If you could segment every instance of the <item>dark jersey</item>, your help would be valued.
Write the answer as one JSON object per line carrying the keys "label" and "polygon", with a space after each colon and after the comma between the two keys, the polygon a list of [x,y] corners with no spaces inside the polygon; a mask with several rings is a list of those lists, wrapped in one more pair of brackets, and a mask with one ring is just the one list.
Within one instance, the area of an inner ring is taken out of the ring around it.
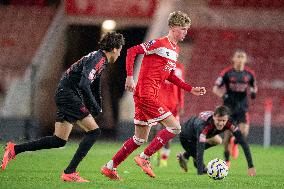
{"label": "dark jersey", "polygon": [[[58,87],[61,88],[69,88],[75,90],[76,90],[79,95],[82,94],[83,98],[85,102],[89,107],[93,107],[97,108],[98,104],[95,97],[92,92],[91,85],[94,80],[98,81],[99,83],[99,79],[103,70],[105,69],[108,64],[107,58],[105,54],[102,50],[98,50],[90,53],[87,55],[83,57],[72,65],[64,74],[61,79]],[[98,102],[100,98],[101,97],[97,97]]]}
{"label": "dark jersey", "polygon": [[226,130],[231,130],[233,133],[236,129],[236,127],[229,120],[222,130],[217,130],[214,124],[213,120],[213,116],[214,112],[210,111],[204,111],[199,114],[199,116],[192,117],[183,125],[182,130],[180,136],[183,137],[190,139],[192,141],[204,140],[204,139],[213,137],[225,131]]}
{"label": "dark jersey", "polygon": [[248,110],[248,105],[247,92],[249,87],[253,87],[253,89],[256,85],[254,72],[249,68],[247,67],[242,71],[237,71],[232,67],[228,67],[223,70],[220,74],[215,83],[218,87],[220,87],[224,85],[226,89],[226,93],[223,99],[224,99],[224,105],[228,106],[231,109],[232,113],[247,112]]}
{"label": "dark jersey", "polygon": [[222,130],[217,130],[214,124],[213,116],[214,112],[210,111],[200,112],[199,116],[193,117],[192,117],[183,125],[182,130],[180,134],[180,137],[185,138],[189,141],[193,142],[194,143],[196,142],[197,157],[196,158],[197,163],[198,173],[202,174],[203,172],[203,156],[205,148],[206,140],[206,139],[214,137],[214,136],[223,132],[226,130],[230,130],[236,138],[236,139],[242,147],[244,151],[248,164],[249,167],[253,167],[253,164],[251,155],[249,147],[247,143],[244,139],[239,129],[231,123],[230,119],[223,128]]}

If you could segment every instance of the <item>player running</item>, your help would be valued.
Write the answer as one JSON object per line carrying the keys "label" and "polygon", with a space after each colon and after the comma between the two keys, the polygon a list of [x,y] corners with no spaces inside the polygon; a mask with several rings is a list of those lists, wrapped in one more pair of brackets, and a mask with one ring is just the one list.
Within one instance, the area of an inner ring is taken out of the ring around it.
{"label": "player running", "polygon": [[225,106],[220,106],[216,108],[214,112],[210,111],[201,112],[198,116],[191,117],[185,124],[182,128],[180,135],[180,141],[185,152],[177,155],[180,166],[184,171],[188,171],[187,163],[190,156],[193,158],[194,165],[197,169],[198,176],[207,173],[207,168],[205,167],[203,158],[204,154],[204,150],[214,146],[222,143],[222,138],[217,134],[219,134],[225,131],[228,131],[234,135],[243,149],[248,165],[248,176],[256,176],[256,171],[254,167],[249,146],[242,134],[238,128],[232,124],[231,120],[229,120],[230,112],[229,108]]}
{"label": "player running", "polygon": [[[184,92],[183,90],[172,83],[166,80],[161,86],[159,93],[159,101],[168,107],[170,111],[177,120],[180,121],[180,113],[182,114],[184,111]],[[170,154],[170,142],[169,142],[163,146],[161,150],[157,152],[158,158],[157,157],[157,162],[158,166],[163,167],[167,167],[167,161]],[[175,75],[184,80],[184,65],[178,62],[176,64],[176,68],[174,71]]]}
{"label": "player running", "polygon": [[[213,92],[218,96],[222,98],[224,105],[230,108],[231,112],[232,112],[231,119],[234,124],[239,127],[244,137],[247,137],[249,132],[249,124],[248,105],[247,92],[249,87],[250,89],[251,100],[256,98],[257,88],[255,79],[255,75],[253,71],[245,65],[247,61],[247,55],[245,51],[241,50],[236,50],[232,58],[233,66],[226,68],[222,71],[217,79],[213,88]],[[225,149],[224,154],[225,160],[230,167],[230,155],[229,151],[231,151],[233,158],[237,159],[238,153],[238,147],[237,145],[238,141],[233,138],[230,132],[225,132],[224,137],[224,147]],[[225,85],[225,92],[220,88]],[[229,150],[229,142],[231,147],[231,150]]]}
{"label": "player running", "polygon": [[[151,125],[157,122],[161,123],[165,128],[159,132],[143,152],[135,157],[134,160],[138,166],[151,177],[155,177],[149,158],[170,140],[180,133],[181,127],[179,123],[166,106],[160,102],[158,97],[161,84],[167,80],[173,83],[179,87],[195,95],[202,95],[206,92],[204,87],[192,87],[183,81],[174,74],[174,72],[179,51],[178,42],[184,39],[191,22],[187,14],[179,11],[170,13],[168,21],[169,31],[167,36],[138,45],[128,49],[126,60],[127,77],[125,87],[129,92],[134,92],[135,112],[134,120],[135,128],[135,133],[133,137],[129,138],[111,160],[101,168],[101,173],[110,179],[119,180],[120,178],[117,173],[116,169],[130,154],[144,143],[147,139],[150,131]],[[144,54],[136,88],[133,78],[133,68],[135,57],[139,54]]]}
{"label": "player running", "polygon": [[[8,141],[4,154],[2,162],[2,168],[4,171],[10,160],[15,159],[18,154],[27,151],[34,151],[43,149],[47,149],[63,147],[66,143],[68,139],[74,123],[78,124],[86,133],[70,163],[61,176],[62,181],[75,182],[90,182],[80,176],[76,169],[79,164],[94,144],[100,134],[100,130],[94,118],[96,116],[102,111],[101,104],[101,94],[95,91],[95,95],[93,94],[90,86],[93,81],[99,79],[103,70],[110,64],[114,63],[120,54],[124,41],[122,34],[112,32],[114,33],[107,33],[102,39],[99,44],[99,50],[90,53],[79,60],[75,63],[65,72],[60,81],[55,96],[55,100],[57,108],[57,112],[54,135],[41,138],[41,139],[17,145]],[[98,95],[98,99],[94,97]]]}

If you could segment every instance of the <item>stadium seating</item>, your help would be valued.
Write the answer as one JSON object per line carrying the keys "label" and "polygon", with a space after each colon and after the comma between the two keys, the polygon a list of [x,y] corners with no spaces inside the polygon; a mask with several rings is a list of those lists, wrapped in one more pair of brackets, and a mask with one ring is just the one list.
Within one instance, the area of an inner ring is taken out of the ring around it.
{"label": "stadium seating", "polygon": [[193,41],[193,46],[192,59],[189,63],[187,69],[187,77],[190,83],[194,85],[203,86],[207,87],[208,92],[207,97],[194,97],[191,95],[187,97],[189,99],[188,108],[188,115],[205,110],[213,109],[221,101],[212,92],[212,86],[218,75],[222,69],[230,65],[230,58],[235,49],[239,48],[245,50],[249,56],[249,61],[248,66],[252,68],[256,73],[258,83],[259,91],[256,101],[251,101],[250,104],[251,119],[252,123],[258,125],[263,124],[264,106],[264,101],[266,97],[273,98],[273,116],[272,120],[274,125],[279,125],[284,122],[284,103],[282,102],[284,97],[283,75],[284,71],[284,59],[283,55],[284,49],[284,32],[272,31],[226,30],[201,28],[199,29],[193,29],[189,34]]}
{"label": "stadium seating", "polygon": [[12,78],[22,76],[28,65],[30,65],[33,57],[42,40],[55,12],[55,7],[48,7],[28,6],[24,8],[16,6],[0,6],[0,16],[1,20],[0,25],[0,64],[1,68],[0,77],[1,85],[7,86],[6,85]]}

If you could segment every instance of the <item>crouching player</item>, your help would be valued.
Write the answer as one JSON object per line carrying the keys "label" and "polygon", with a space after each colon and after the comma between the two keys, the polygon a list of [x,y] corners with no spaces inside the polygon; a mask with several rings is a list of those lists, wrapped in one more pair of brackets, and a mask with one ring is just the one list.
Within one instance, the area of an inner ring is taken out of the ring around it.
{"label": "crouching player", "polygon": [[249,146],[248,145],[238,127],[234,126],[229,119],[230,114],[230,110],[225,106],[220,106],[216,108],[215,112],[210,111],[200,112],[199,116],[191,117],[185,124],[182,128],[180,135],[180,141],[185,151],[186,152],[178,154],[178,158],[179,164],[182,169],[187,172],[187,162],[190,156],[193,158],[194,165],[197,169],[197,174],[201,175],[207,172],[207,168],[205,167],[203,158],[204,150],[214,146],[222,143],[222,138],[217,134],[219,134],[227,130],[231,131],[242,147],[248,164],[248,176],[256,176],[256,171],[254,167]]}

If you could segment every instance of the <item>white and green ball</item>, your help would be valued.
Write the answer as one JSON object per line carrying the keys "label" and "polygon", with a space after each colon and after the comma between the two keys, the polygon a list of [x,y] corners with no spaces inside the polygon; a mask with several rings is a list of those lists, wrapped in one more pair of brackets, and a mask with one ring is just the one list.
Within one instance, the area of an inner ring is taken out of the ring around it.
{"label": "white and green ball", "polygon": [[207,169],[207,174],[208,174],[210,178],[212,178],[216,180],[220,180],[226,177],[228,173],[228,167],[226,163],[226,162],[221,159],[216,158],[216,159],[211,160],[208,164],[207,167],[208,171]]}

